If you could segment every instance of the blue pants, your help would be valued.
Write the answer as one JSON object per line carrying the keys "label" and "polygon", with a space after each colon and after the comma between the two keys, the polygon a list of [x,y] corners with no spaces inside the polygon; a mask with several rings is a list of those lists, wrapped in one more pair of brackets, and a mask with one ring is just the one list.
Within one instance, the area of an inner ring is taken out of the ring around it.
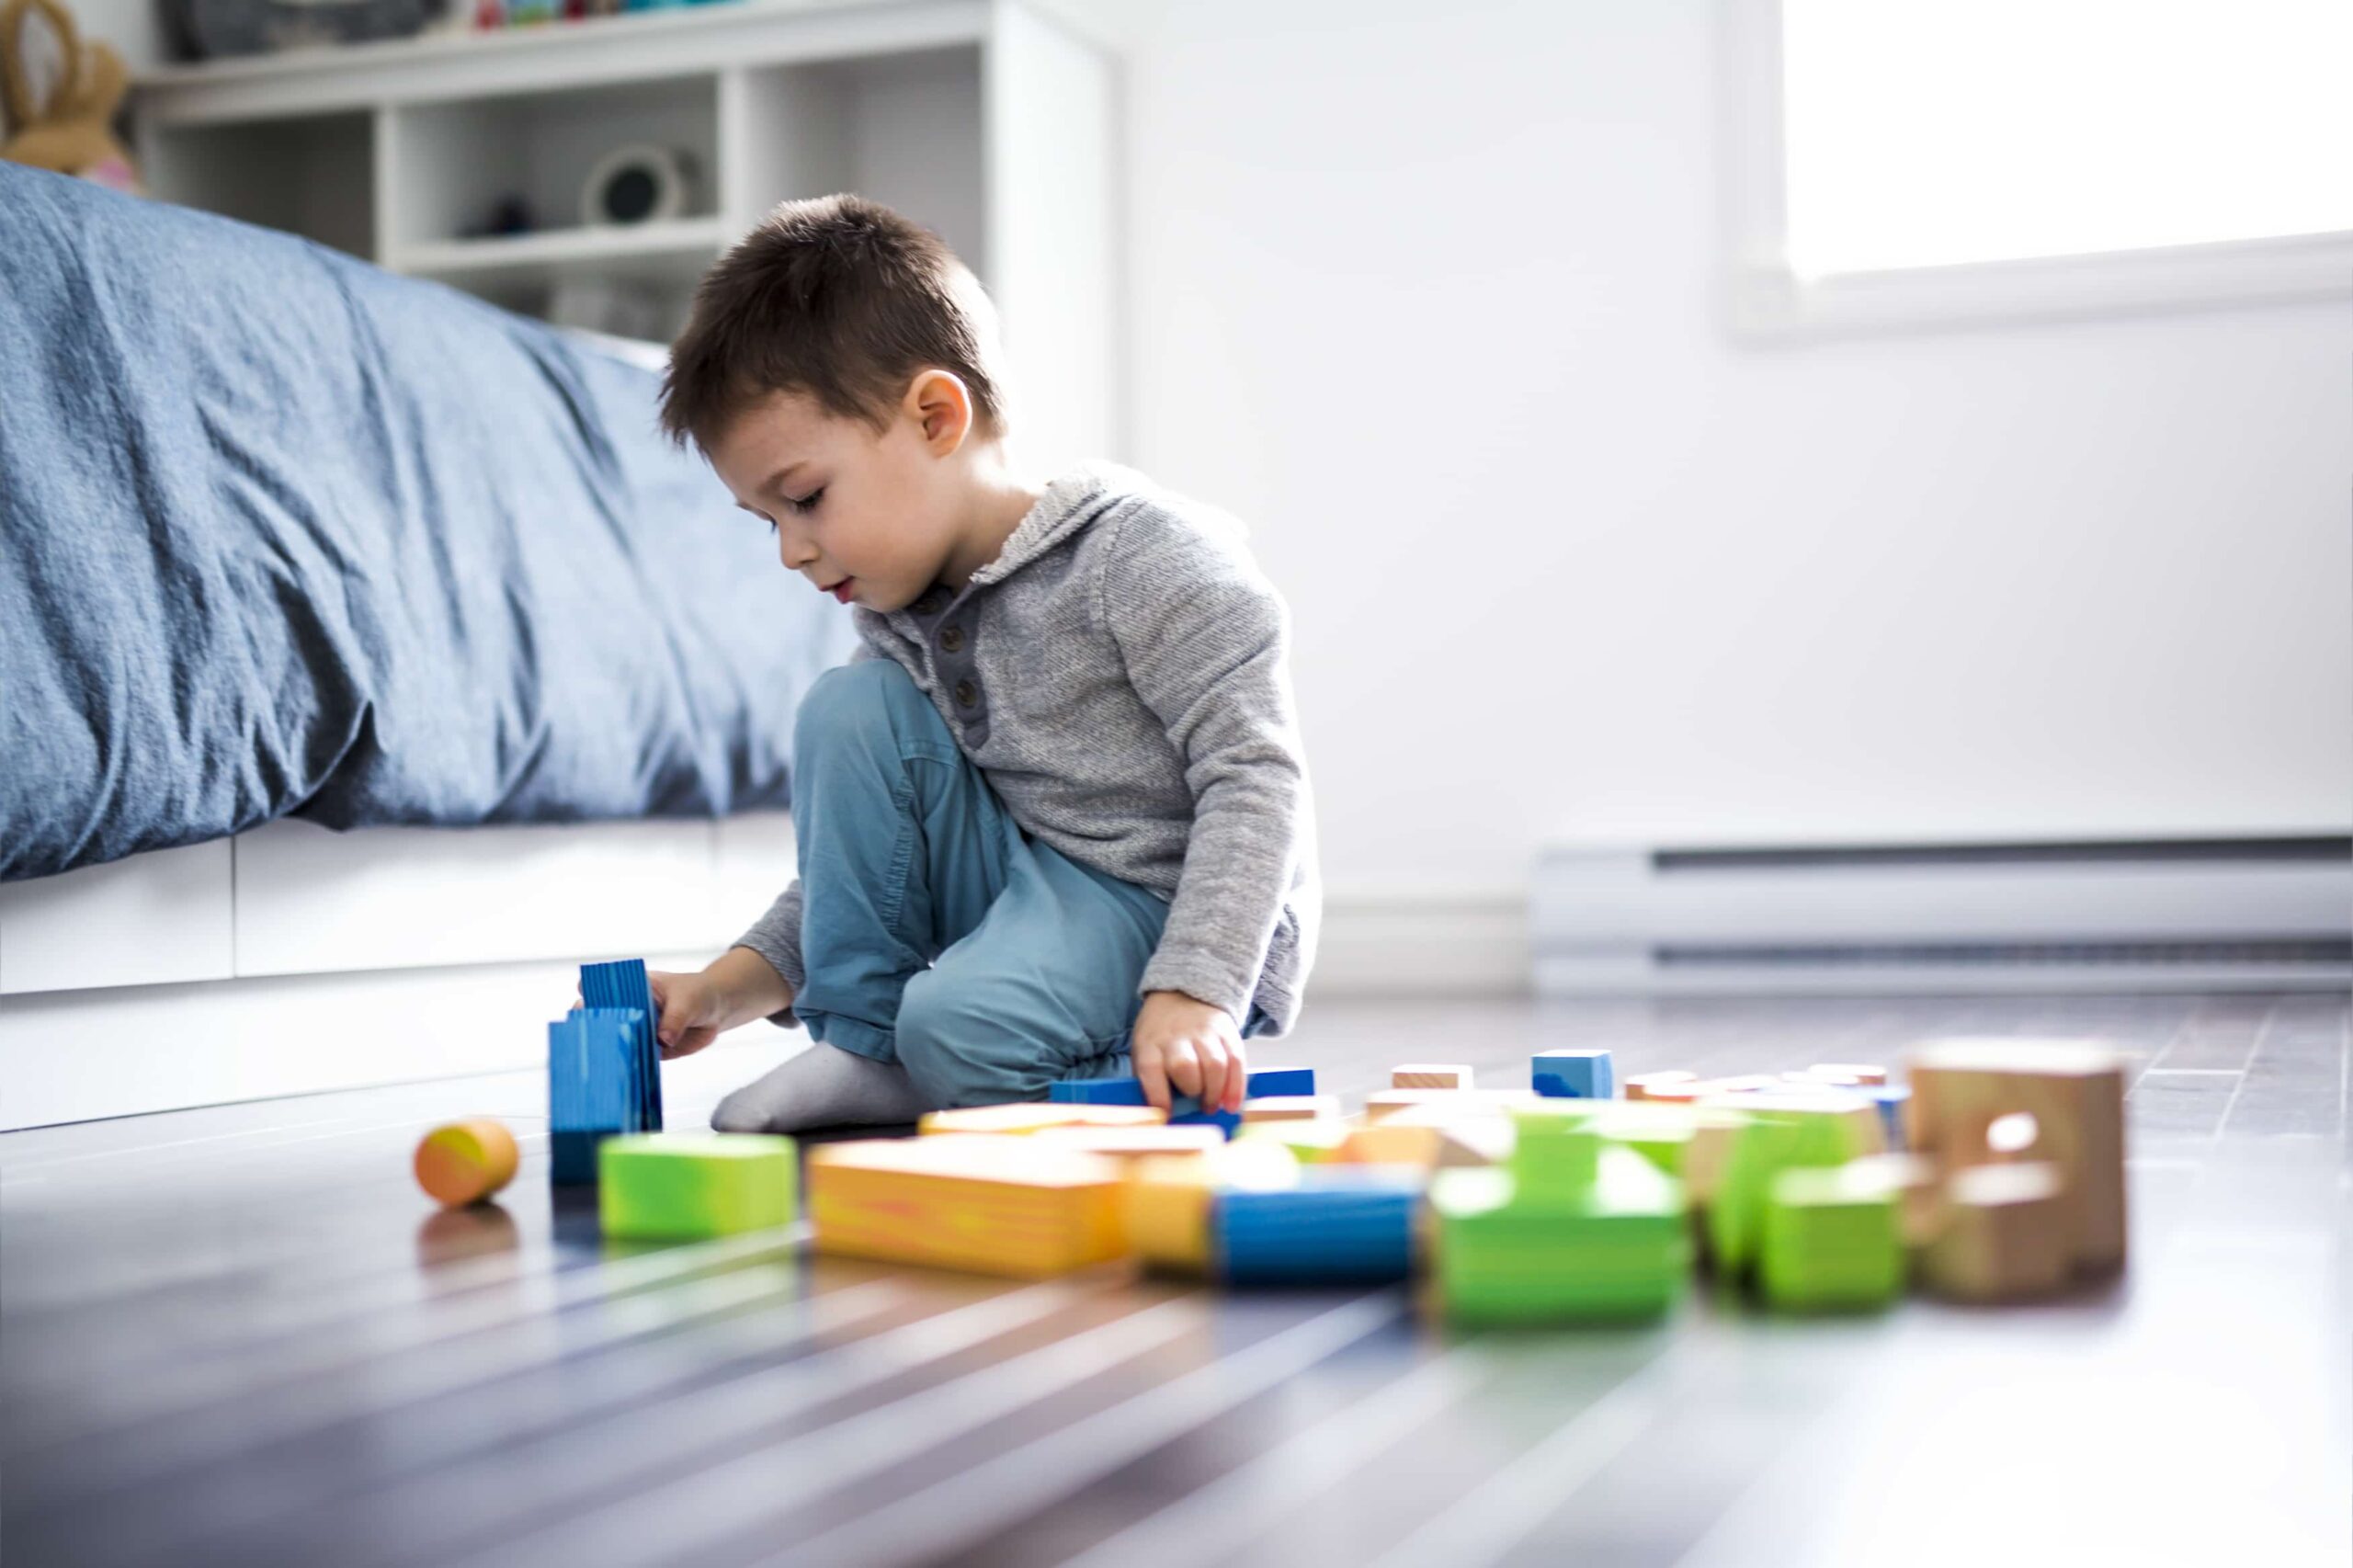
{"label": "blue pants", "polygon": [[1040,1099],[1057,1079],[1126,1076],[1141,975],[1159,943],[1169,904],[1160,893],[1081,865],[1022,831],[908,674],[890,660],[870,660],[826,672],[805,697],[796,723],[794,785],[805,976],[794,1009],[814,1039],[872,1059],[901,1062],[920,1093],[940,1108]]}

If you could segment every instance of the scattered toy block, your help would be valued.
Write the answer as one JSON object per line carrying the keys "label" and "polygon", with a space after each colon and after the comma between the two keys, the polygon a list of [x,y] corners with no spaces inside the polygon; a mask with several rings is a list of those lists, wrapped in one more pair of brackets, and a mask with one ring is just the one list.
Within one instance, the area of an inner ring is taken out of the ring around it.
{"label": "scattered toy block", "polygon": [[1471,1089],[1473,1085],[1473,1070],[1467,1065],[1424,1063],[1402,1064],[1392,1069],[1392,1088]]}
{"label": "scattered toy block", "polygon": [[1967,1166],[1949,1172],[1944,1183],[1936,1232],[1919,1256],[1923,1281],[1938,1294],[1965,1301],[1995,1303],[2049,1296],[2065,1288],[2076,1268],[2079,1211],[2069,1200],[2068,1185],[2062,1168],[2050,1162]]}
{"label": "scattered toy block", "polygon": [[1615,1096],[1613,1060],[1610,1051],[1599,1049],[1557,1049],[1536,1053],[1531,1062],[1531,1085],[1537,1094],[1550,1097],[1604,1099]]}
{"label": "scattered toy block", "polygon": [[1372,1092],[1367,1096],[1364,1113],[1366,1121],[1383,1120],[1404,1110],[1428,1108],[1443,1116],[1472,1116],[1494,1114],[1516,1106],[1538,1103],[1540,1097],[1527,1090],[1431,1089],[1392,1089]]}
{"label": "scattered toy block", "polygon": [[1368,1123],[1348,1131],[1334,1153],[1334,1163],[1362,1165],[1404,1165],[1427,1169],[1437,1165],[1444,1141],[1443,1133],[1437,1126],[1404,1124],[1392,1120]]}
{"label": "scattered toy block", "polygon": [[1697,1074],[1683,1070],[1667,1070],[1629,1076],[1624,1083],[1624,1097],[1629,1100],[1643,1100],[1654,1097],[1654,1091],[1699,1082]]}
{"label": "scattered toy block", "polygon": [[649,973],[642,959],[583,964],[579,968],[579,986],[584,1008],[633,1010],[642,1015],[642,1023],[633,1034],[626,1083],[633,1113],[622,1130],[634,1132],[661,1131],[664,1123],[660,1073],[660,1050],[656,1031],[662,1013],[652,994]]}
{"label": "scattered toy block", "polygon": [[1100,1126],[1079,1124],[1040,1129],[1030,1136],[1040,1142],[1097,1154],[1115,1162],[1124,1174],[1142,1158],[1202,1154],[1226,1142],[1221,1129],[1206,1125]]}
{"label": "scattered toy block", "polygon": [[1336,1119],[1340,1114],[1339,1100],[1333,1096],[1312,1095],[1308,1096],[1278,1096],[1245,1100],[1242,1116],[1244,1125],[1283,1120]]}
{"label": "scattered toy block", "polygon": [[1772,1180],[1763,1210],[1756,1276],[1765,1301],[1778,1309],[1797,1312],[1855,1310],[1885,1306],[1901,1292],[1905,1274],[1898,1196],[1888,1185],[1846,1166],[1782,1169]]}
{"label": "scattered toy block", "polygon": [[1896,1201],[1904,1243],[1908,1249],[1923,1248],[1934,1236],[1940,1219],[1942,1199],[1939,1176],[1933,1163],[1917,1154],[1893,1152],[1859,1158],[1842,1167],[1852,1179],[1887,1191]]}
{"label": "scattered toy block", "polygon": [[[1057,1082],[1050,1086],[1050,1099],[1055,1103],[1142,1106],[1149,1104],[1140,1080],[1130,1077]],[[1245,1080],[1245,1098],[1312,1096],[1315,1093],[1313,1071],[1306,1068],[1269,1068],[1248,1072]],[[1230,1138],[1243,1121],[1240,1113],[1204,1109],[1197,1096],[1175,1093],[1166,1119],[1171,1125],[1215,1124]]]}
{"label": "scattered toy block", "polygon": [[[2082,1041],[1991,1039],[1942,1040],[1919,1048],[1909,1061],[1912,1146],[1949,1171],[1992,1164],[2049,1162],[2061,1173],[2075,1268],[2088,1274],[2109,1274],[2124,1267],[2127,1244],[2123,1062],[2112,1050]],[[2025,1141],[1996,1132],[1997,1121]]]}
{"label": "scattered toy block", "polygon": [[1719,1268],[1731,1275],[1744,1274],[1753,1263],[1771,1181],[1782,1169],[1837,1165],[1862,1155],[1885,1152],[1884,1138],[1875,1106],[1858,1094],[1825,1085],[1711,1099],[1710,1106],[1744,1111],[1746,1119],[1733,1136],[1706,1218],[1711,1254]]}
{"label": "scattered toy block", "polygon": [[975,1134],[1029,1135],[1047,1129],[1071,1127],[1112,1128],[1156,1127],[1166,1123],[1165,1113],[1148,1106],[1061,1104],[1050,1102],[1021,1102],[934,1111],[922,1116],[917,1125],[920,1134]]}
{"label": "scattered toy block", "polygon": [[1507,1163],[1517,1139],[1509,1113],[1505,1109],[1466,1111],[1444,1105],[1428,1105],[1398,1109],[1377,1125],[1386,1128],[1432,1128],[1439,1134],[1435,1165],[1444,1168],[1492,1165]]}
{"label": "scattered toy block", "polygon": [[1322,1117],[1313,1119],[1245,1122],[1236,1141],[1267,1140],[1289,1148],[1302,1165],[1322,1164],[1337,1158],[1341,1148],[1356,1129],[1336,1117]]}
{"label": "scattered toy block", "polygon": [[1313,1286],[1387,1283],[1409,1278],[1413,1268],[1415,1216],[1425,1187],[1418,1176],[1389,1167],[1322,1166],[1300,1172],[1295,1185],[1280,1187],[1227,1188],[1212,1199],[1215,1256],[1221,1277],[1235,1286]]}
{"label": "scattered toy block", "polygon": [[653,1133],[617,1135],[599,1145],[599,1208],[602,1233],[611,1239],[702,1239],[790,1224],[793,1218],[797,1171],[794,1141],[775,1135]]}
{"label": "scattered toy block", "polygon": [[1666,1175],[1682,1177],[1688,1161],[1688,1152],[1698,1131],[1701,1113],[1694,1107],[1668,1102],[1638,1102],[1629,1098],[1598,1110],[1587,1125],[1600,1139],[1632,1149]]}
{"label": "scattered toy block", "polygon": [[597,1176],[597,1144],[617,1133],[657,1131],[645,1123],[645,1098],[639,1083],[648,1031],[645,1014],[636,1009],[580,1008],[548,1025],[551,1181],[561,1186],[594,1183]]}
{"label": "scattered toy block", "polygon": [[1892,1151],[1909,1148],[1908,1108],[1912,1092],[1907,1085],[1865,1085],[1859,1091],[1878,1108],[1887,1145]]}
{"label": "scattered toy block", "polygon": [[1815,1063],[1808,1070],[1811,1075],[1845,1086],[1870,1086],[1884,1085],[1888,1080],[1887,1069],[1882,1065],[1864,1063]]}
{"label": "scattered toy block", "polygon": [[486,1200],[511,1182],[519,1164],[519,1151],[511,1131],[501,1122],[486,1117],[445,1124],[429,1131],[416,1146],[412,1165],[418,1186],[445,1208],[454,1209]]}
{"label": "scattered toy block", "polygon": [[1436,1295],[1448,1317],[1464,1324],[1578,1323],[1654,1317],[1668,1309],[1684,1290],[1690,1249],[1679,1186],[1629,1149],[1607,1147],[1598,1150],[1594,1181],[1575,1201],[1524,1201],[1514,1172],[1505,1168],[1442,1170],[1433,1179],[1430,1193]]}
{"label": "scattered toy block", "polygon": [[1213,1195],[1220,1190],[1274,1188],[1295,1184],[1301,1172],[1298,1160],[1280,1143],[1263,1137],[1245,1137],[1198,1157],[1155,1156],[1140,1161],[1130,1170],[1123,1195],[1123,1217],[1131,1248],[1147,1266],[1163,1271],[1198,1276],[1208,1271],[1211,1255],[1211,1213]]}
{"label": "scattered toy block", "polygon": [[1126,1249],[1120,1169],[1109,1159],[1024,1137],[944,1135],[827,1143],[811,1149],[807,1161],[808,1209],[818,1252],[1030,1278],[1058,1274],[1119,1257]]}
{"label": "scattered toy block", "polygon": [[1516,1140],[1507,1163],[1515,1179],[1516,1201],[1524,1204],[1541,1202],[1572,1203],[1580,1202],[1596,1179],[1602,1140],[1592,1129],[1593,1111],[1553,1105],[1540,1105],[1515,1109],[1511,1114]]}

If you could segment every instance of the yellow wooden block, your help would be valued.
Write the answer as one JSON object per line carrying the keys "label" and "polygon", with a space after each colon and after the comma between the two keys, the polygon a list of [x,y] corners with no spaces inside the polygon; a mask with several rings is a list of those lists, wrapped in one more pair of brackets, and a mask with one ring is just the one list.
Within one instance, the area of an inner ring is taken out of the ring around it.
{"label": "yellow wooden block", "polygon": [[1324,1095],[1267,1096],[1244,1100],[1242,1118],[1245,1124],[1273,1121],[1336,1119],[1341,1114],[1337,1096]]}
{"label": "yellow wooden block", "polygon": [[1099,1128],[1133,1128],[1165,1124],[1166,1112],[1154,1108],[1040,1102],[1027,1102],[935,1111],[924,1115],[917,1127],[923,1134],[976,1133],[1028,1135],[1048,1128],[1078,1127]]}
{"label": "yellow wooden block", "polygon": [[1244,1138],[1198,1156],[1153,1156],[1132,1166],[1123,1195],[1125,1227],[1133,1252],[1146,1264],[1158,1269],[1194,1274],[1207,1273],[1211,1260],[1211,1205],[1217,1190],[1235,1187],[1270,1191],[1296,1183],[1300,1163],[1289,1149],[1271,1140]]}
{"label": "yellow wooden block", "polygon": [[1126,1251],[1119,1165],[1102,1156],[1026,1138],[946,1134],[913,1139],[870,1140],[819,1145],[808,1153],[808,1210],[819,1252],[1027,1277],[1061,1273],[1118,1257]]}
{"label": "yellow wooden block", "polygon": [[2109,1273],[2124,1266],[2127,1236],[2123,1062],[2114,1051],[2086,1041],[1988,1039],[1940,1040],[1918,1049],[1909,1059],[1909,1130],[1913,1147],[1949,1172],[1988,1165],[2047,1162],[2056,1167],[2063,1184],[2074,1267],[2089,1274]]}
{"label": "yellow wooden block", "polygon": [[444,1207],[453,1209],[485,1200],[507,1185],[517,1171],[520,1152],[510,1131],[498,1120],[483,1118],[445,1124],[427,1132],[414,1153],[413,1170],[419,1186]]}
{"label": "yellow wooden block", "polygon": [[1153,1157],[1197,1156],[1223,1146],[1226,1142],[1222,1130],[1211,1124],[1170,1126],[1159,1125],[1128,1127],[1074,1126],[1042,1128],[1029,1136],[1034,1142],[1057,1147],[1073,1149],[1115,1160],[1126,1174],[1141,1160]]}
{"label": "yellow wooden block", "polygon": [[1392,1069],[1392,1087],[1401,1089],[1420,1088],[1469,1089],[1473,1086],[1473,1070],[1465,1064],[1411,1063],[1399,1065]]}

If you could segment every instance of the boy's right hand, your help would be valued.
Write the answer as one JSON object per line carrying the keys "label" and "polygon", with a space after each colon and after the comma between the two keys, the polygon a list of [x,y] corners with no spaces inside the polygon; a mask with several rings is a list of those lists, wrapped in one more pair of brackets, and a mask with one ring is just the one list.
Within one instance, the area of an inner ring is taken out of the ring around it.
{"label": "boy's right hand", "polygon": [[660,1015],[656,1034],[665,1061],[692,1054],[709,1045],[720,1033],[741,1021],[732,1016],[732,1003],[708,971],[691,973],[648,971],[648,981]]}

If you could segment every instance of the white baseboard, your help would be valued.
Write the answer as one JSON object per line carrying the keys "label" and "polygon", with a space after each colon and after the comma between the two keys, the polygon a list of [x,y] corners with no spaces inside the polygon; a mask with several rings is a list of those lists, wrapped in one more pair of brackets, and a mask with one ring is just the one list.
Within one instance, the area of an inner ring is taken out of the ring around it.
{"label": "white baseboard", "polygon": [[1319,951],[1308,984],[1311,998],[1435,995],[1516,996],[1529,993],[1531,974],[1528,900],[1522,890],[1479,890],[1464,892],[1363,893],[1326,897]]}

